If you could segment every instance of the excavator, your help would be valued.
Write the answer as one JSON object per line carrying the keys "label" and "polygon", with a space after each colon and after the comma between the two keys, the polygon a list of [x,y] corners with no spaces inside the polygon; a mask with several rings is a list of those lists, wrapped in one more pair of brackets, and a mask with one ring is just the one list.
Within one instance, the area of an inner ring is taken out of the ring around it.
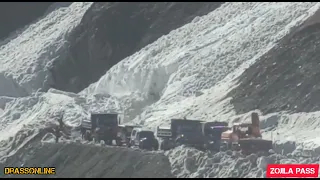
{"label": "excavator", "polygon": [[221,138],[222,147],[220,148],[223,150],[231,150],[240,151],[244,154],[258,153],[259,152],[265,153],[269,153],[269,149],[273,149],[272,143],[273,144],[271,140],[262,139],[262,136],[260,130],[260,122],[259,117],[257,113],[252,113],[251,116],[251,123],[237,123],[233,124],[232,128],[230,128],[226,131],[222,133]]}

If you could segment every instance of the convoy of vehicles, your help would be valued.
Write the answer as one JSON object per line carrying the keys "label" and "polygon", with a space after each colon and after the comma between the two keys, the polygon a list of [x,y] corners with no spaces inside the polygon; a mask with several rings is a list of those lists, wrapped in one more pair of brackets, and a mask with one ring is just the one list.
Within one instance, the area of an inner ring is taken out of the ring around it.
{"label": "convoy of vehicles", "polygon": [[99,142],[103,140],[108,145],[112,145],[132,147],[148,150],[169,150],[178,146],[183,145],[196,148],[200,150],[217,152],[227,150],[240,151],[244,154],[263,152],[267,153],[272,147],[272,141],[263,139],[260,132],[259,118],[257,113],[252,113],[252,123],[236,123],[229,127],[228,123],[216,121],[210,122],[197,120],[179,119],[171,119],[171,127],[157,127],[156,133],[141,126],[137,125],[128,125],[120,124],[121,122],[118,114],[106,113],[104,114],[91,114],[90,121],[83,121],[80,128],[83,140]]}

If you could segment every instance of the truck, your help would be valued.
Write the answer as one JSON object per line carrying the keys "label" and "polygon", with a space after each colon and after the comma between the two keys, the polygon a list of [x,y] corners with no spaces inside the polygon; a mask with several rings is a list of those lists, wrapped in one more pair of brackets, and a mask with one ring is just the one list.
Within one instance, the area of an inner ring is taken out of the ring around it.
{"label": "truck", "polygon": [[116,113],[92,113],[90,117],[90,121],[83,121],[81,124],[81,128],[80,128],[82,136],[84,140],[99,142],[102,140],[108,145],[112,145],[113,140],[115,140],[116,144],[116,145],[121,146],[122,142],[121,138],[119,134],[119,129],[120,119],[118,114]]}
{"label": "truck", "polygon": [[172,119],[171,122],[172,137],[176,146],[185,145],[193,147],[200,149],[202,149],[205,142],[205,139],[203,138],[202,129],[202,123],[203,121],[196,120],[178,119]]}
{"label": "truck", "polygon": [[220,151],[221,143],[221,137],[222,133],[229,129],[228,124],[227,122],[214,121],[212,122],[203,122],[202,124],[202,128],[203,138],[205,139],[204,148],[206,150],[214,151],[216,152]]}
{"label": "truck", "polygon": [[171,119],[171,128],[157,127],[157,137],[161,140],[160,147],[161,150],[168,150],[180,145],[185,145],[197,148],[197,149],[201,150],[220,151],[221,134],[228,128],[228,123],[224,122],[215,121],[211,122],[202,121],[198,120],[178,119]]}
{"label": "truck", "polygon": [[160,150],[165,150],[163,151],[169,150],[175,147],[175,146],[174,142],[172,138],[172,134],[171,127],[159,126],[158,126],[156,131],[156,135],[159,140],[160,144]]}

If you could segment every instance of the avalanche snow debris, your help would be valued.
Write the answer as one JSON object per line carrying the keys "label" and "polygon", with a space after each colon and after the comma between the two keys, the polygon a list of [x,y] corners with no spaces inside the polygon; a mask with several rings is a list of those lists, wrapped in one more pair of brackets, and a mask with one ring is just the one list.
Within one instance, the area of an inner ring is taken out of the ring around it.
{"label": "avalanche snow debris", "polygon": [[51,84],[51,79],[49,69],[52,62],[64,56],[64,54],[68,45],[65,40],[69,33],[80,21],[87,8],[93,3],[89,2],[76,2],[67,7],[56,9],[45,17],[30,26],[18,36],[7,43],[0,46],[0,80],[1,84],[0,89],[0,96],[8,96],[19,97],[28,95],[41,88],[48,89]]}
{"label": "avalanche snow debris", "polygon": [[248,178],[256,177],[261,178],[266,177],[266,167],[268,163],[277,164],[302,163],[306,162],[311,163],[318,163],[320,157],[311,157],[289,156],[291,155],[286,156],[278,154],[274,154],[267,157],[265,156],[259,156],[252,154],[248,156],[244,156],[239,153],[235,152],[220,152],[215,154],[202,152],[195,149],[180,146],[173,150],[166,152],[166,154],[171,162],[173,175],[182,178],[188,177],[191,178],[212,178],[216,177],[223,178],[227,177]]}
{"label": "avalanche snow debris", "polygon": [[[131,98],[132,106],[126,109],[133,109],[136,111],[128,116],[130,120],[136,117],[134,121],[138,122],[142,121],[151,126],[166,124],[170,118],[180,116],[190,116],[207,120],[218,118],[227,120],[236,113],[228,100],[221,101],[224,97],[235,85],[232,80],[239,75],[258,58],[274,46],[276,42],[286,35],[290,29],[299,25],[316,11],[319,5],[315,3],[225,3],[219,8],[205,16],[201,17],[198,21],[186,25],[157,40],[140,51],[120,62],[106,73],[98,82],[91,85],[80,94],[88,96],[92,94],[106,94],[126,99]],[[150,94],[156,94],[161,97],[155,101]],[[134,102],[140,102],[136,106]],[[195,94],[203,94],[199,96]]]}
{"label": "avalanche snow debris", "polygon": [[[236,85],[233,80],[262,55],[272,47],[293,28],[299,25],[319,8],[319,3],[311,2],[265,2],[247,3],[225,3],[217,10],[160,38],[140,51],[122,61],[108,71],[98,82],[91,85],[79,94],[67,93],[51,89],[46,93],[35,93],[27,97],[17,98],[6,103],[3,114],[0,118],[1,124],[0,131],[3,157],[13,150],[17,151],[21,146],[29,141],[42,129],[56,123],[52,115],[58,112],[64,112],[66,124],[75,127],[93,111],[120,111],[124,113],[128,121],[134,118],[133,122],[142,122],[146,125],[152,127],[158,125],[167,124],[170,118],[187,116],[204,120],[245,121],[249,113],[236,116],[232,106],[224,96]],[[53,31],[41,31],[43,20],[2,48],[0,56],[5,65],[0,70],[7,73],[6,77],[18,78],[17,73],[21,74],[19,82],[23,90],[29,92],[32,88],[23,83],[37,80],[32,76],[44,77],[45,74],[32,74],[35,70],[32,65],[42,62],[46,63],[52,60],[43,58],[41,49],[38,45],[46,49],[44,37],[49,37],[58,42],[50,41],[49,46],[63,47],[59,38],[63,36],[65,28],[70,24],[75,25],[78,18],[89,5],[85,3],[73,3],[72,5],[48,16],[56,21],[61,18],[66,18],[60,21]],[[242,157],[238,153],[224,152],[216,154],[205,153],[189,148],[179,147],[166,153],[172,165],[174,174],[179,177],[265,177],[265,163],[275,159],[277,163],[286,162],[287,156],[275,154],[269,157],[260,157],[253,155]],[[264,136],[273,138],[272,133],[281,134],[277,137],[280,144],[290,140],[300,147],[319,150],[318,134],[318,124],[319,112],[309,114],[279,114],[275,120],[268,120],[269,115],[260,117],[265,120],[265,124],[278,122],[278,126],[265,132]],[[319,162],[311,157],[304,162]],[[7,96],[6,92],[0,90],[0,94]],[[27,47],[34,47],[27,51],[22,50]],[[13,69],[13,63],[21,68]],[[293,151],[290,159],[296,159]],[[10,96],[19,96],[16,92]],[[194,96],[198,92],[202,93],[198,96]],[[36,34],[31,29],[38,30]],[[32,46],[31,41],[36,42]],[[39,82],[43,83],[44,79]]]}

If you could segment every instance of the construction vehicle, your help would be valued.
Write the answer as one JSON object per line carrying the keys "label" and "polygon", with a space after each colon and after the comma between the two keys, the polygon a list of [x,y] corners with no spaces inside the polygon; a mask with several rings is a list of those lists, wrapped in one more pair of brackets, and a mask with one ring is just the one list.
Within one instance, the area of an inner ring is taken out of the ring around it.
{"label": "construction vehicle", "polygon": [[170,127],[160,127],[158,126],[157,128],[156,135],[160,141],[160,150],[164,150],[164,151],[174,148],[175,146],[174,140],[172,138],[172,132]]}
{"label": "construction vehicle", "polygon": [[221,137],[222,133],[229,129],[228,124],[227,122],[221,122],[215,121],[213,122],[203,122],[202,124],[202,128],[203,138],[205,139],[204,144],[204,149],[217,152],[220,151],[221,143]]}
{"label": "construction vehicle", "polygon": [[233,150],[240,151],[244,154],[257,153],[259,152],[268,153],[270,149],[273,149],[272,145],[272,141],[263,139],[260,130],[260,123],[259,118],[257,113],[252,113],[251,118],[251,123],[237,123],[233,125],[233,127],[222,133],[221,138],[222,147],[221,148],[225,150]]}
{"label": "construction vehicle", "polygon": [[120,120],[118,114],[114,113],[92,113],[91,116],[90,121],[84,121],[81,123],[81,127],[80,129],[84,140],[99,142],[102,140],[108,145],[112,145],[113,140],[115,140],[116,144],[116,145],[120,146],[122,145],[122,141],[120,136],[119,135],[119,127]]}
{"label": "construction vehicle", "polygon": [[143,128],[137,127],[139,128],[134,128],[132,131],[130,139],[130,145],[133,146],[140,148],[138,149],[151,150],[158,150],[159,146],[159,144],[157,140],[154,135],[154,132],[149,130],[144,130]]}
{"label": "construction vehicle", "polygon": [[137,125],[119,125],[120,136],[122,140],[122,144],[124,144],[129,147],[131,146],[130,141],[131,134],[134,128],[141,128],[141,126]]}

